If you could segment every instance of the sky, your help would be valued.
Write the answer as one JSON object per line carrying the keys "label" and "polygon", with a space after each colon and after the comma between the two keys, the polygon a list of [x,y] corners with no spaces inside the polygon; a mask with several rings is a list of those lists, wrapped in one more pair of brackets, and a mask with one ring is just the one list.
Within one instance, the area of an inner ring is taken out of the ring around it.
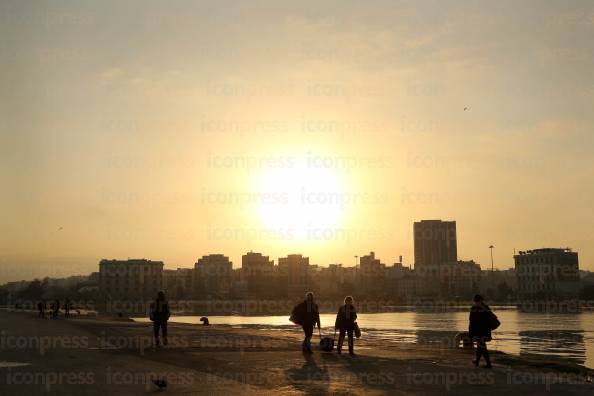
{"label": "sky", "polygon": [[239,268],[242,254],[251,250],[277,258],[296,252],[309,256],[311,264],[355,264],[355,257],[373,251],[386,264],[395,263],[401,254],[405,264],[414,264],[412,222],[424,219],[457,220],[459,259],[473,260],[490,269],[489,245],[494,245],[495,268],[513,268],[513,251],[545,247],[570,247],[579,253],[581,269],[594,270],[594,182],[594,4],[590,1],[302,1],[110,1],[93,2],[1,0],[0,5],[0,181],[0,282],[46,276],[59,277],[96,271],[101,258],[146,258],[165,261],[165,268],[191,267],[202,254],[225,253]]}

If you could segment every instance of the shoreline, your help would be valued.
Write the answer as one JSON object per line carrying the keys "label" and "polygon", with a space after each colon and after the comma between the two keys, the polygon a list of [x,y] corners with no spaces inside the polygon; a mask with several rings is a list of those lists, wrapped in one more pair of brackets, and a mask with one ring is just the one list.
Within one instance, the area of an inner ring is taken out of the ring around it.
{"label": "shoreline", "polygon": [[[378,344],[395,344],[425,346],[440,348],[456,348],[456,336],[461,332],[467,331],[465,327],[449,328],[412,327],[414,322],[404,321],[400,323],[384,325],[381,319],[370,319],[376,315],[383,315],[374,313],[362,319],[363,339]],[[544,338],[531,344],[524,344],[521,333],[517,330],[497,331],[490,346],[491,351],[504,353],[514,356],[532,357],[538,361],[547,360],[561,364],[573,364],[589,369],[594,369],[594,362],[590,354],[580,356],[580,349],[553,350],[539,350],[539,345],[548,348],[547,343],[565,341],[554,336],[558,331],[549,329],[553,334],[550,340]],[[300,334],[301,330],[299,326],[292,324],[285,315],[210,315],[211,326],[220,329],[243,329],[264,332]],[[150,326],[151,322],[148,317],[120,316],[91,313],[92,314],[71,317],[81,320],[95,320],[119,322],[136,322]],[[169,321],[169,326],[180,326],[203,327],[199,320],[200,315],[173,315]],[[323,318],[322,323],[322,334],[327,335],[332,335],[334,329],[328,320]],[[583,341],[591,345],[593,341],[590,328],[588,339]],[[539,337],[546,337],[546,329],[542,329],[544,333]],[[251,318],[263,318],[252,322]],[[27,311],[28,314],[35,314],[35,311]],[[569,333],[566,337],[572,337]]]}
{"label": "shoreline", "polygon": [[[119,381],[115,387],[114,378],[146,377],[146,373],[171,376],[170,393],[249,395],[274,394],[286,395],[301,394],[441,394],[445,391],[452,391],[456,394],[497,394],[514,390],[536,395],[548,390],[565,394],[590,394],[594,388],[592,381],[594,371],[575,364],[528,356],[516,356],[494,351],[492,355],[494,370],[474,368],[470,362],[474,351],[461,348],[440,348],[404,343],[375,344],[363,338],[355,341],[355,357],[317,351],[309,357],[300,352],[301,334],[292,331],[253,329],[169,323],[170,346],[155,349],[151,344],[151,324],[99,317],[48,320],[43,321],[28,313],[0,313],[2,324],[2,361],[29,364],[21,367],[0,368],[0,393],[4,395],[45,394],[46,386],[42,384],[18,384],[8,381],[18,373],[36,378],[34,374],[60,372],[64,373],[83,372],[93,377],[92,384],[53,384],[50,391],[58,393],[95,394],[108,392],[112,395],[144,394],[153,389],[153,384],[140,381]],[[39,340],[45,337],[56,343],[42,352],[37,348],[7,348],[9,338]],[[68,347],[63,340],[74,339],[86,341],[77,347]],[[182,380],[173,378],[175,373],[185,373],[187,377]]]}
{"label": "shoreline", "polygon": [[[238,316],[245,317],[268,316],[287,316],[297,301],[289,300],[169,300],[173,316]],[[362,300],[357,303],[357,312],[361,314],[378,314],[411,312],[427,313],[468,312],[471,305],[459,300],[414,300],[418,304],[410,303],[395,304],[389,299],[379,300]],[[594,312],[594,305],[589,301],[576,299],[559,301],[534,301],[496,302],[490,305],[494,311],[515,311],[525,313],[560,314],[576,314]],[[115,300],[107,304],[98,304],[85,301],[73,301],[73,312],[77,309],[90,312],[100,316],[109,316],[140,317],[147,314],[152,300],[140,301],[121,301]],[[0,306],[0,312],[36,312],[35,304],[30,302],[17,308],[12,304]],[[320,314],[336,314],[336,308],[340,303],[333,300],[324,300],[318,302]]]}

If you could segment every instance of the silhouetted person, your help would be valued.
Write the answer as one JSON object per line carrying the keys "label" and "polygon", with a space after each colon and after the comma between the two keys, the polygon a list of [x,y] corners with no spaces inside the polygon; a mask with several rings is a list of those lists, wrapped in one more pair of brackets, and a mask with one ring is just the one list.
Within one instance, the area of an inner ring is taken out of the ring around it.
{"label": "silhouetted person", "polygon": [[336,317],[335,328],[339,330],[339,335],[337,347],[337,351],[340,355],[346,332],[348,336],[348,346],[349,354],[354,355],[354,337],[355,323],[357,316],[355,308],[353,304],[354,302],[352,296],[347,296],[344,301],[344,305],[340,307]]}
{"label": "silhouetted person", "polygon": [[478,367],[481,357],[484,357],[486,363],[485,368],[492,368],[489,354],[486,343],[491,340],[491,329],[490,322],[491,312],[489,307],[484,302],[483,296],[475,295],[473,300],[474,304],[471,308],[469,318],[469,334],[472,340],[477,343],[476,356],[475,360],[473,360],[473,364]]}
{"label": "silhouetted person", "polygon": [[160,346],[159,331],[160,329],[164,346],[168,344],[167,336],[167,322],[170,316],[170,312],[167,300],[164,292],[159,290],[156,300],[151,304],[150,309],[150,318],[153,322],[153,326],[155,342],[156,346]]}
{"label": "silhouetted person", "polygon": [[54,307],[53,316],[55,318],[57,318],[59,314],[60,304],[60,302],[57,298],[54,303]]}
{"label": "silhouetted person", "polygon": [[45,318],[45,309],[43,301],[39,301],[37,305],[38,311],[38,317],[43,318]]}
{"label": "silhouetted person", "polygon": [[65,301],[64,306],[65,314],[65,318],[71,317],[70,316],[70,307],[71,303],[69,299],[67,298]]}
{"label": "silhouetted person", "polygon": [[293,308],[291,317],[294,323],[302,325],[305,337],[301,347],[304,352],[312,353],[311,346],[311,339],[313,335],[313,328],[316,323],[319,329],[321,327],[318,307],[314,300],[314,294],[311,292],[307,292],[305,296],[305,300]]}
{"label": "silhouetted person", "polygon": [[201,317],[200,320],[203,324],[205,326],[209,326],[209,321],[208,317]]}

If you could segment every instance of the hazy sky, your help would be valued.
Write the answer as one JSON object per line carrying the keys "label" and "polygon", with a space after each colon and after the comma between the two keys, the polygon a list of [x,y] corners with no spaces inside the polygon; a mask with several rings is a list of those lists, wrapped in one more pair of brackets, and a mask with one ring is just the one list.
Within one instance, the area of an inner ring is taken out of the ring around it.
{"label": "hazy sky", "polygon": [[97,1],[0,1],[0,179],[0,281],[86,273],[96,270],[100,258],[142,257],[163,260],[169,268],[192,266],[198,257],[210,253],[226,253],[238,267],[243,253],[252,249],[276,258],[300,251],[317,264],[354,264],[354,256],[372,251],[388,265],[402,255],[406,264],[413,262],[412,223],[421,219],[456,219],[459,257],[490,266],[488,245],[494,244],[495,267],[510,268],[514,249],[569,246],[579,252],[581,268],[594,270],[594,72],[594,1],[317,1],[305,2],[261,1]]}

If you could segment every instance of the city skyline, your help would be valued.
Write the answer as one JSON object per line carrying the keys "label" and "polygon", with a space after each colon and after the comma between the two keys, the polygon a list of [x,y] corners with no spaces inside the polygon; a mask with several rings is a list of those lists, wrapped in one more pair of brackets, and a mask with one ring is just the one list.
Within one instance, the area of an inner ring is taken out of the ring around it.
{"label": "city skyline", "polygon": [[0,352],[0,395],[143,395],[166,391],[168,395],[296,395],[591,394],[594,373],[594,110],[594,0],[373,0],[304,0],[296,2],[272,0],[104,0],[98,1],[0,0]]}
{"label": "city skyline", "polygon": [[[489,271],[491,267],[486,264],[482,264],[471,257],[459,257],[457,253],[458,236],[456,220],[426,219],[413,222],[413,249],[414,253],[412,261],[407,261],[403,255],[399,255],[397,260],[377,258],[377,262],[387,266],[392,265],[402,265],[408,268],[417,269],[422,269],[428,265],[434,265],[449,264],[457,262],[470,262],[480,266],[481,271]],[[241,260],[234,260],[224,252],[214,252],[203,253],[189,264],[177,263],[170,263],[158,257],[151,257],[143,256],[133,257],[129,256],[125,259],[129,261],[144,260],[155,261],[162,265],[163,270],[180,270],[193,269],[200,262],[205,259],[225,259],[230,265],[232,270],[241,269],[246,256],[251,254],[258,255],[268,260],[272,255],[268,255],[263,251],[255,251],[251,249],[241,253]],[[294,256],[301,256],[307,259],[308,264],[326,268],[333,265],[339,265],[345,267],[358,267],[366,256],[357,254],[352,256],[355,260],[354,264],[340,261],[322,262],[311,260],[309,254],[302,252],[286,252],[270,260],[270,265],[279,266],[282,260],[286,260]],[[517,254],[541,250],[556,249],[574,251],[571,247],[547,247],[542,247],[518,250],[514,250],[512,257],[513,265],[508,267],[497,266],[493,267],[496,271],[513,269],[516,264]],[[12,281],[29,281],[34,279],[67,277],[85,274],[84,270],[80,273],[65,272],[58,274],[49,274],[37,275],[30,278],[11,279],[3,281],[0,278],[0,284]],[[102,256],[99,262],[110,261],[116,262],[124,260],[124,257],[112,257]],[[371,256],[375,261],[375,251],[369,250]],[[584,271],[589,269],[581,267]],[[494,248],[491,244],[488,248]],[[86,268],[85,265],[78,268]],[[95,272],[91,270],[86,272]]]}
{"label": "city skyline", "polygon": [[317,3],[283,4],[265,0],[258,5],[154,4],[148,7],[111,1],[84,4],[9,2],[3,4],[2,30],[9,39],[3,47],[4,65],[0,83],[5,88],[0,139],[1,177],[8,193],[0,195],[0,281],[92,267],[100,257],[157,257],[171,264],[191,263],[199,252],[225,252],[237,263],[243,251],[258,250],[277,257],[291,251],[306,252],[316,262],[351,262],[353,255],[372,250],[384,258],[413,257],[411,223],[420,218],[449,218],[458,220],[459,256],[488,264],[492,244],[496,268],[512,267],[514,250],[551,246],[569,246],[580,252],[583,269],[594,269],[591,201],[594,196],[592,142],[594,84],[590,72],[594,64],[590,2],[546,3],[531,0],[516,4],[501,2],[485,5],[470,1],[360,4]]}

